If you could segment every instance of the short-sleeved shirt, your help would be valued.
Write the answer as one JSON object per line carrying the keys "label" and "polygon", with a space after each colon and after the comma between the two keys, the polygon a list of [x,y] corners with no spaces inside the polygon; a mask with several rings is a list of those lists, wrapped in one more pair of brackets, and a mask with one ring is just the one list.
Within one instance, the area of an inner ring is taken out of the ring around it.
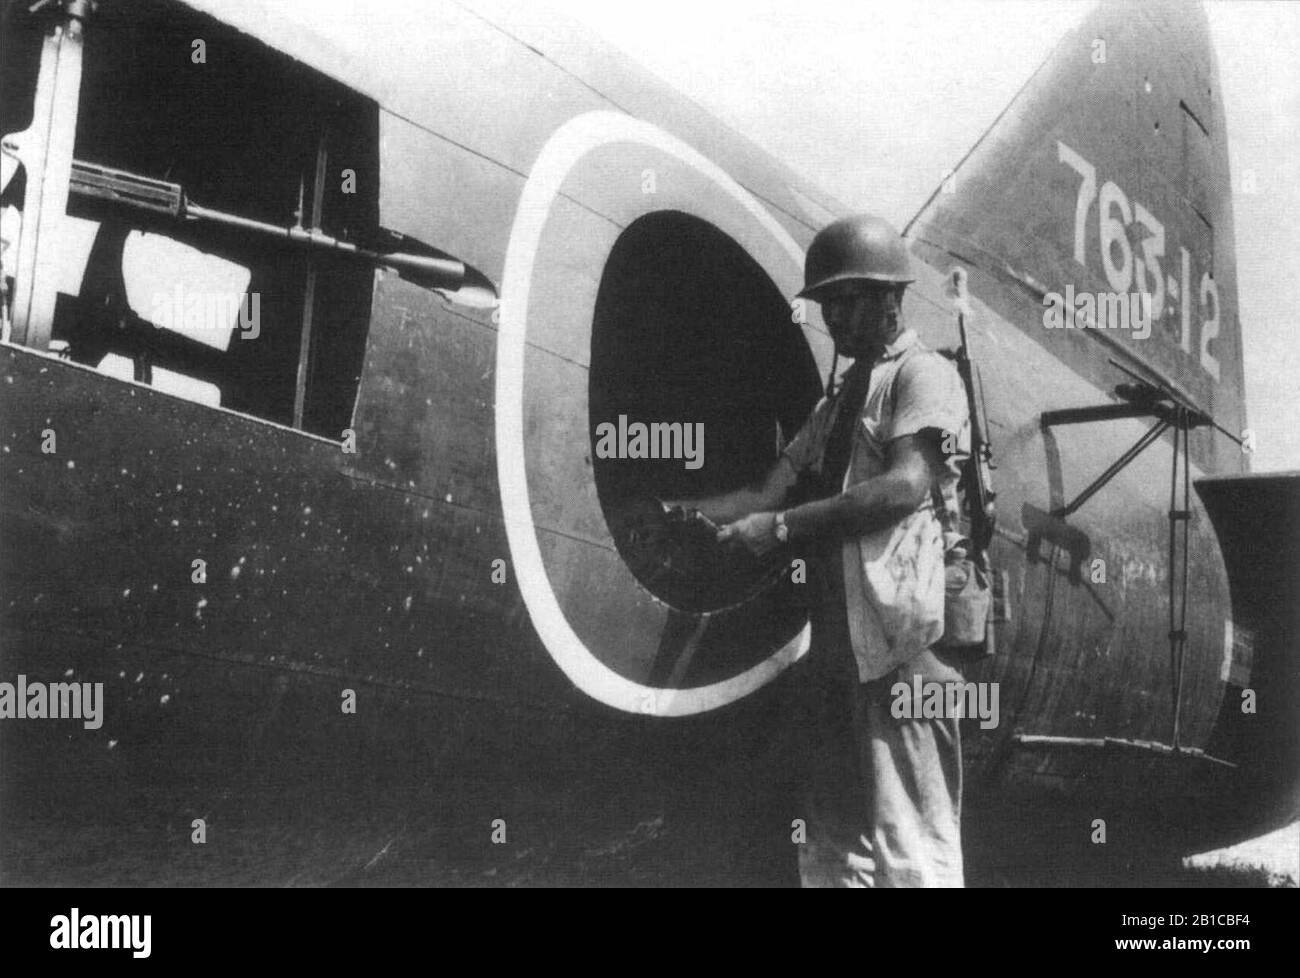
{"label": "short-sleeved shirt", "polygon": [[[888,445],[896,439],[930,430],[941,433],[946,464],[939,486],[948,516],[940,522],[954,531],[958,524],[957,484],[961,465],[970,452],[969,420],[964,386],[954,366],[942,355],[924,347],[913,330],[904,330],[873,364],[868,392],[861,413],[842,490],[889,471]],[[840,403],[838,396],[823,399],[784,452],[796,471],[819,468]],[[844,594],[849,617],[872,612],[861,587],[858,540],[850,537],[842,543],[843,566],[835,568],[845,583]],[[933,505],[928,494],[921,507]]]}

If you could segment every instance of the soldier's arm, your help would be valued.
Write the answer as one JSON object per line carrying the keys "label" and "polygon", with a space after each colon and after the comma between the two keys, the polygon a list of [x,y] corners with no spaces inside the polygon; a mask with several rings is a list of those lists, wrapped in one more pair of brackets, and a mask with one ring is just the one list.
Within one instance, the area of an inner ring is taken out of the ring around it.
{"label": "soldier's arm", "polygon": [[[888,469],[880,475],[851,486],[839,495],[802,504],[784,512],[790,541],[833,539],[862,535],[898,522],[921,504],[929,493],[932,480],[941,475],[944,465],[937,432],[927,431],[894,439],[889,445]],[[722,528],[717,539],[722,542],[734,540],[755,554],[767,553],[779,544],[776,534],[776,511],[759,511]]]}
{"label": "soldier's arm", "polygon": [[716,524],[729,524],[750,514],[774,510],[781,506],[796,483],[797,477],[793,463],[783,453],[761,478],[748,485],[730,492],[700,499],[664,500],[665,504],[687,506],[698,510]]}
{"label": "soldier's arm", "polygon": [[788,511],[785,517],[791,540],[860,536],[896,523],[913,511],[926,499],[933,481],[941,476],[944,464],[938,438],[933,432],[924,432],[895,439],[888,447],[888,469],[880,475],[853,485],[837,496],[804,504]]}

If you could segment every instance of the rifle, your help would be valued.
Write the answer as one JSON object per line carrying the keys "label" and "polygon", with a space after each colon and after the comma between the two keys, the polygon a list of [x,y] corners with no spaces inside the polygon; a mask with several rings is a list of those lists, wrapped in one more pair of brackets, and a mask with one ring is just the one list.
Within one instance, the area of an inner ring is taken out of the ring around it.
{"label": "rifle", "polygon": [[991,544],[996,522],[995,501],[996,494],[992,487],[992,449],[988,437],[988,427],[983,405],[982,382],[979,383],[980,397],[976,397],[977,372],[971,363],[965,319],[968,308],[967,278],[965,269],[957,268],[951,274],[951,288],[956,308],[960,342],[955,351],[946,351],[954,361],[965,388],[971,435],[971,455],[960,476],[959,487],[962,491],[971,525],[970,537],[980,562],[985,564],[987,551]]}

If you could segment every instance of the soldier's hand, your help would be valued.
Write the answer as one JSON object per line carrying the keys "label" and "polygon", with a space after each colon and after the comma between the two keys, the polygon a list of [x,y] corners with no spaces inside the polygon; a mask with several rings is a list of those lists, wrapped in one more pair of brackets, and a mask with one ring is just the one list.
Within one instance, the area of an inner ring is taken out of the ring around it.
{"label": "soldier's hand", "polygon": [[719,543],[743,547],[755,556],[761,556],[775,549],[779,544],[775,531],[777,513],[773,512],[758,512],[726,525],[718,531],[717,539]]}

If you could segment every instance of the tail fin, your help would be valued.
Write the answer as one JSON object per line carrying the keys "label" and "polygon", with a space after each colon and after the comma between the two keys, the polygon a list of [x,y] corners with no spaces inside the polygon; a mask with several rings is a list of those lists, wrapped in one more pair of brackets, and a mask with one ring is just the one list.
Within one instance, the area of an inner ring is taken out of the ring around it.
{"label": "tail fin", "polygon": [[[941,266],[956,258],[970,266],[971,286],[989,305],[1102,387],[1119,381],[1105,361],[1116,354],[1152,372],[1233,431],[1245,424],[1231,195],[1224,116],[1207,19],[1201,6],[1163,0],[1147,4],[1104,2],[1069,33],[906,228],[920,256]],[[1236,447],[1205,437],[1197,453],[1210,471],[1240,471]],[[1095,305],[1089,329],[1064,306],[1066,298],[1083,309],[1085,292],[1107,305]],[[1151,316],[1141,323],[1141,293],[1150,297]],[[1057,328],[1048,314],[1053,306],[1065,312]]]}

